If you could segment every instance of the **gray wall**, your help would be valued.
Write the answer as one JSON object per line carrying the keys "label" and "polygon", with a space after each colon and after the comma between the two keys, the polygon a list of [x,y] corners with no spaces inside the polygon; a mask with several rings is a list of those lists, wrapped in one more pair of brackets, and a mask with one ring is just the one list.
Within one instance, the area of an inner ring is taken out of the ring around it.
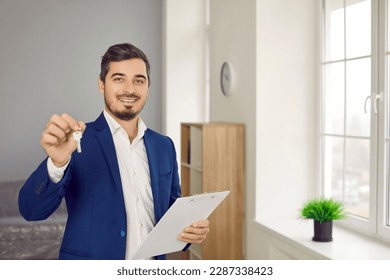
{"label": "gray wall", "polygon": [[97,80],[100,69],[100,59],[109,46],[117,43],[130,42],[144,50],[151,62],[151,84],[148,102],[141,116],[150,128],[161,131],[162,123],[162,70],[162,0],[115,0],[111,1],[93,0],[0,0],[0,174],[0,181],[25,180],[45,156],[39,142],[41,133],[51,114],[66,112],[81,120],[88,122],[96,119],[104,107],[104,100],[97,88]]}

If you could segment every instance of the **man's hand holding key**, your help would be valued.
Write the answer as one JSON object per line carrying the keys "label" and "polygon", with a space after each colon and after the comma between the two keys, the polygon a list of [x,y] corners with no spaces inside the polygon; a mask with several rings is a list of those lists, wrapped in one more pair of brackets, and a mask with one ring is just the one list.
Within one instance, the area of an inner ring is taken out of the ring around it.
{"label": "man's hand holding key", "polygon": [[[81,137],[86,127],[85,123],[81,121],[76,121],[74,118],[67,114],[60,115],[53,115],[47,124],[45,129],[42,134],[41,139],[41,144],[46,153],[50,157],[53,162],[55,166],[60,167],[64,166],[68,161],[72,153],[77,149],[80,144]],[[79,146],[79,150],[81,153],[81,146]]]}

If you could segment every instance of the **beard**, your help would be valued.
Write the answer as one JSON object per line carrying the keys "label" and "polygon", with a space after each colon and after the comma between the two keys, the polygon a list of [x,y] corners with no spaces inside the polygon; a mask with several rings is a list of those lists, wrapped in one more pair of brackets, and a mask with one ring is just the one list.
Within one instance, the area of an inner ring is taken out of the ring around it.
{"label": "beard", "polygon": [[104,98],[106,107],[109,112],[117,118],[121,120],[126,121],[132,120],[137,117],[142,110],[146,102],[141,106],[140,110],[136,111],[133,108],[133,106],[125,106],[125,109],[121,110],[119,110],[115,109],[113,104],[116,102],[114,101],[110,103],[108,101],[106,98]]}

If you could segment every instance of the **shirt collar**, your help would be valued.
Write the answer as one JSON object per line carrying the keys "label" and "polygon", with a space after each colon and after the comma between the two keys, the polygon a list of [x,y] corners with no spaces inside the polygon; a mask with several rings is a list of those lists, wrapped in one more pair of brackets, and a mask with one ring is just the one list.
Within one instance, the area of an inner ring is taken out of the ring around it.
{"label": "shirt collar", "polygon": [[[106,120],[110,129],[112,135],[115,135],[120,129],[124,130],[122,126],[121,126],[105,109],[103,113]],[[137,134],[136,139],[141,139],[144,135],[144,134],[147,129],[146,125],[140,117],[138,117],[138,130]]]}

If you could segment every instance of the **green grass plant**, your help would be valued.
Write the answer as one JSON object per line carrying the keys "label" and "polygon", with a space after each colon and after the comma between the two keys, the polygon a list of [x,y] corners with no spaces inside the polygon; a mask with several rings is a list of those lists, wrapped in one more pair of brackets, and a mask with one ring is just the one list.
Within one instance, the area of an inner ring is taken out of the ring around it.
{"label": "green grass plant", "polygon": [[309,201],[305,203],[304,207],[300,210],[301,218],[312,219],[321,223],[322,223],[334,220],[338,220],[346,218],[346,213],[342,202],[331,199],[321,198],[315,199]]}

